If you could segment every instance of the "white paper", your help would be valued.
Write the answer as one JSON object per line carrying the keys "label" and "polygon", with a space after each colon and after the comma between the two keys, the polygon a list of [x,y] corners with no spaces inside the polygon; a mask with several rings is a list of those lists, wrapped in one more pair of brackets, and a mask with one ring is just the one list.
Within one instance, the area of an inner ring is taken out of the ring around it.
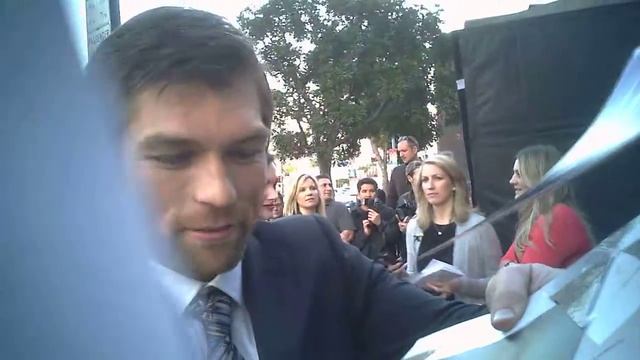
{"label": "white paper", "polygon": [[446,358],[463,352],[482,347],[496,342],[504,338],[504,333],[494,328],[491,324],[490,315],[488,314],[450,327],[418,340],[405,356],[404,359],[410,359],[414,357],[424,358],[428,353],[428,360]]}
{"label": "white paper", "polygon": [[434,259],[429,262],[429,263],[421,272],[414,275],[410,278],[410,281],[418,286],[422,287],[426,283],[438,282],[443,283],[450,281],[458,277],[464,276],[463,272],[457,268],[447,263]]}

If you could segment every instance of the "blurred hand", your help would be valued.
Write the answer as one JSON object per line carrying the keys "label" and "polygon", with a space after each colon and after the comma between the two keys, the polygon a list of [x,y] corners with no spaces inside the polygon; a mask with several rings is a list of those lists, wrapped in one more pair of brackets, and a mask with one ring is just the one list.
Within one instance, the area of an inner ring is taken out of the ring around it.
{"label": "blurred hand", "polygon": [[362,225],[363,223],[363,230],[366,236],[370,236],[372,232],[371,225],[371,224],[370,220],[363,220]]}
{"label": "blurred hand", "polygon": [[440,297],[447,298],[457,292],[460,286],[461,280],[459,277],[448,282],[433,282],[425,284],[425,289],[434,291],[435,292],[440,293]]}
{"label": "blurred hand", "polygon": [[512,264],[508,266],[501,268],[495,276],[489,282],[485,294],[487,305],[491,313],[492,324],[496,329],[504,331],[508,330],[514,327],[517,322],[522,316],[526,308],[529,296],[546,284],[563,271],[562,269],[556,269],[540,264]]}
{"label": "blurred hand", "polygon": [[369,221],[377,226],[380,226],[382,221],[381,218],[380,214],[375,211],[371,209],[369,209],[368,212],[368,219]]}
{"label": "blurred hand", "polygon": [[393,275],[399,278],[403,278],[407,276],[406,269],[407,265],[400,257],[397,262],[394,264],[386,266],[387,271],[391,272]]}

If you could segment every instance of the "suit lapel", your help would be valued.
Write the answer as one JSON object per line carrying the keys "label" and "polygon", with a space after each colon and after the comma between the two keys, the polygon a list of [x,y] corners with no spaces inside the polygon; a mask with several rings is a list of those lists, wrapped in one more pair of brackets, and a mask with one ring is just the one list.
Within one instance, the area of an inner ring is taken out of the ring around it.
{"label": "suit lapel", "polygon": [[[309,299],[301,299],[293,283],[290,279],[295,277],[286,266],[288,262],[286,251],[275,237],[284,234],[273,234],[273,231],[259,231],[263,229],[275,230],[271,223],[261,223],[256,226],[255,235],[249,239],[243,262],[243,290],[244,298],[252,323],[258,352],[260,359],[296,358],[300,356],[301,337],[303,333],[301,317],[306,316],[306,303]],[[265,248],[264,244],[269,244],[269,248]]]}

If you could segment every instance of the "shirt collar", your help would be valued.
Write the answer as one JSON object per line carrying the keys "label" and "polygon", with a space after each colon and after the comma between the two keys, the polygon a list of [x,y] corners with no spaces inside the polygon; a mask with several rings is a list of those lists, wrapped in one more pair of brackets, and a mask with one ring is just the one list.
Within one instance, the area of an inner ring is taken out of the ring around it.
{"label": "shirt collar", "polygon": [[[161,284],[174,302],[180,312],[183,312],[196,295],[199,290],[205,283],[188,277],[164,266],[154,262],[153,265],[159,277]],[[228,271],[218,275],[208,283],[229,295],[239,305],[243,306],[242,281],[242,260],[235,267]]]}

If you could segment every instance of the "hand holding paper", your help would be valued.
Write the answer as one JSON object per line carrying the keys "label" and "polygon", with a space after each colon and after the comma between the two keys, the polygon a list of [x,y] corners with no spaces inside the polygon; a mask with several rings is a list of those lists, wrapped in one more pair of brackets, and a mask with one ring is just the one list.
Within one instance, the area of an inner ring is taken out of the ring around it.
{"label": "hand holding paper", "polygon": [[441,285],[459,277],[464,276],[463,272],[457,268],[447,263],[434,259],[429,262],[429,264],[419,273],[414,275],[410,280],[413,283],[420,287],[424,288],[426,284]]}

